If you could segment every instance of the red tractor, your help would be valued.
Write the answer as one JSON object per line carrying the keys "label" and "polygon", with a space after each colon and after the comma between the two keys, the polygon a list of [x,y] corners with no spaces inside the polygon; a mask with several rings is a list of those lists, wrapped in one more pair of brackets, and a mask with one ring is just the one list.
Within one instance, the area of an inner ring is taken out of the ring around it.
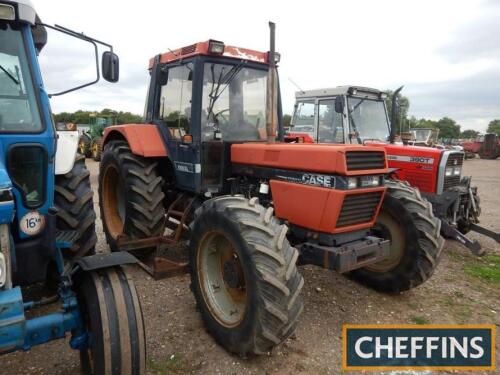
{"label": "red tractor", "polygon": [[484,135],[483,141],[481,144],[478,152],[481,159],[497,159],[500,155],[500,140],[496,133],[489,133]]}
{"label": "red tractor", "polygon": [[[434,214],[441,219],[441,230],[443,235],[457,240],[479,255],[483,254],[480,244],[467,238],[465,234],[471,230],[493,238],[500,243],[500,234],[479,226],[480,202],[476,187],[471,186],[471,179],[462,175],[462,166],[464,159],[464,153],[460,151],[407,145],[406,142],[395,142],[395,124],[398,117],[398,95],[401,88],[396,91],[393,99],[394,107],[390,122],[385,103],[386,93],[372,88],[349,86],[297,92],[295,109],[291,124],[290,132],[284,138],[289,142],[311,142],[341,144],[361,144],[373,146],[386,150],[391,179],[408,182],[412,186],[417,187],[425,198],[432,203]],[[294,130],[295,124],[312,126],[313,132],[302,134]]]}
{"label": "red tractor", "polygon": [[407,290],[422,283],[431,276],[439,260],[444,240],[439,234],[440,222],[433,215],[431,207],[413,187],[397,182],[384,183],[388,171],[385,150],[377,146],[347,145],[290,144],[276,141],[276,132],[282,138],[281,106],[276,65],[279,55],[274,52],[274,37],[272,32],[270,53],[229,46],[214,40],[194,44],[156,56],[150,60],[149,68],[151,76],[145,114],[145,123],[114,126],[105,128],[99,179],[100,210],[106,238],[112,250],[130,250],[139,256],[152,252],[162,252],[170,258],[170,263],[155,256],[155,265],[182,264],[182,259],[172,262],[173,257],[186,255],[178,247],[163,249],[160,244],[189,240],[188,265],[191,272],[191,286],[207,329],[224,348],[240,354],[264,353],[285,339],[294,331],[302,306],[300,292],[304,282],[296,263],[317,265],[351,275],[355,279],[380,290],[390,292]]}

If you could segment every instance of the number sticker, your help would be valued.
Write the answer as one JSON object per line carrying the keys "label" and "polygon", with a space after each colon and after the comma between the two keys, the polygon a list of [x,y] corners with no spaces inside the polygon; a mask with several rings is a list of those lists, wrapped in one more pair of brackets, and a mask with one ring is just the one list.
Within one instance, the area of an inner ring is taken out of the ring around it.
{"label": "number sticker", "polygon": [[32,236],[40,233],[43,228],[45,223],[45,217],[35,210],[24,215],[20,221],[20,228],[23,233],[27,235]]}

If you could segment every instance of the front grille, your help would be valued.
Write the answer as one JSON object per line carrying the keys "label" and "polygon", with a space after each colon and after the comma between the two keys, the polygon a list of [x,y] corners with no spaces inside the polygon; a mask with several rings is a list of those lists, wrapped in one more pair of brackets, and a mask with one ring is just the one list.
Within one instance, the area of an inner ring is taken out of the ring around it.
{"label": "front grille", "polygon": [[346,154],[347,171],[351,171],[366,170],[377,169],[381,169],[385,168],[385,155],[383,152],[373,151],[347,151]]}
{"label": "front grille", "polygon": [[[464,159],[464,154],[462,153],[451,153],[448,158],[446,165],[446,167],[454,167],[458,166],[462,167]],[[447,190],[448,189],[459,185],[460,183],[460,176],[450,176],[444,178],[443,190]]]}
{"label": "front grille", "polygon": [[347,195],[344,200],[340,214],[335,227],[345,227],[345,226],[371,222],[374,216],[382,195],[382,192],[370,192],[372,193],[367,193]]}

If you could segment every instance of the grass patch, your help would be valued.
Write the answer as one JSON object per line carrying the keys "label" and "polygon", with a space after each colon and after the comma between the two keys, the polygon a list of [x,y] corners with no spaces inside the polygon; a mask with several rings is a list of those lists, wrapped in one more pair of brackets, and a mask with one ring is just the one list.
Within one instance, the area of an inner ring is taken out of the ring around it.
{"label": "grass patch", "polygon": [[174,353],[163,359],[159,360],[151,359],[150,357],[147,361],[147,366],[153,373],[162,375],[177,374],[182,374],[191,373],[196,370],[197,370],[197,366],[193,366],[193,364],[188,363],[179,353]]}
{"label": "grass patch", "polygon": [[422,316],[418,316],[414,315],[415,316],[411,316],[411,319],[414,324],[422,325],[426,324],[430,324],[429,323],[428,319]]}
{"label": "grass patch", "polygon": [[500,256],[494,255],[487,255],[476,262],[472,264],[466,264],[465,269],[466,273],[470,275],[487,281],[496,284],[500,284]]}

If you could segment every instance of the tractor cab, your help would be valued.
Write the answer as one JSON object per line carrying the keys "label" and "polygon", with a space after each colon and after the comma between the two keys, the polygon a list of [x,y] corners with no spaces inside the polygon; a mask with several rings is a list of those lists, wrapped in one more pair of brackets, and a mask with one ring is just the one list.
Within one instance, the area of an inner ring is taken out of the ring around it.
{"label": "tractor cab", "polygon": [[175,159],[174,171],[178,184],[183,188],[194,192],[201,191],[208,194],[214,193],[220,190],[224,173],[228,171],[227,159],[231,143],[260,142],[267,140],[266,124],[267,86],[269,66],[268,61],[268,53],[224,45],[222,42],[210,40],[188,46],[156,56],[150,61],[151,81],[145,113],[146,122],[156,123],[170,155]]}
{"label": "tractor cab", "polygon": [[[302,135],[306,136],[305,141],[311,140],[320,143],[346,143],[361,144],[366,141],[387,141],[390,133],[390,125],[385,103],[388,94],[370,88],[347,86],[342,86],[334,88],[314,90],[297,92],[295,108],[289,132],[285,137],[289,141]],[[303,130],[307,126],[307,133]]]}

